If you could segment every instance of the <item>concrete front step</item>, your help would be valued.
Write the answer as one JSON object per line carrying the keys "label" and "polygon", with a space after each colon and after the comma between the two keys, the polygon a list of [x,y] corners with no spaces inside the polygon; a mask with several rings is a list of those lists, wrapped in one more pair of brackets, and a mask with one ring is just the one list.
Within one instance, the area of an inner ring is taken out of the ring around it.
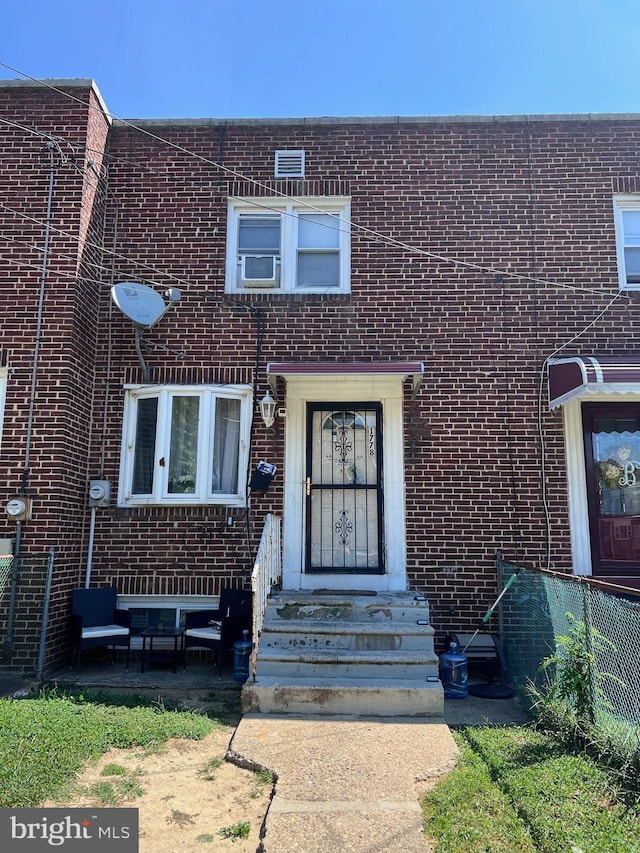
{"label": "concrete front step", "polygon": [[438,662],[436,657],[422,651],[351,650],[338,648],[320,649],[312,648],[308,650],[300,646],[293,648],[272,648],[268,646],[260,650],[259,661],[259,671],[261,676],[275,676],[280,675],[283,679],[296,677],[319,677],[346,678],[354,676],[370,679],[376,679],[379,683],[388,680],[420,679],[425,680],[429,675],[438,676]]}
{"label": "concrete front step", "polygon": [[378,594],[370,596],[341,594],[319,595],[309,592],[281,592],[269,599],[264,620],[292,621],[297,622],[303,620],[329,622],[365,622],[378,624],[407,622],[414,623],[419,619],[429,621],[428,604],[424,598],[413,593]]}
{"label": "concrete front step", "polygon": [[425,597],[410,592],[367,595],[360,593],[333,592],[320,595],[310,592],[286,591],[277,593],[268,599],[256,660],[256,680],[247,682],[243,688],[243,709],[260,713],[279,713],[388,716],[440,716],[443,712],[443,696],[434,649],[434,631],[429,622],[429,607]]}
{"label": "concrete front step", "polygon": [[269,648],[273,647],[302,649],[337,649],[367,651],[380,650],[433,651],[433,628],[429,625],[419,625],[415,623],[387,623],[375,624],[355,621],[327,622],[312,620],[303,620],[289,621],[269,619],[265,620],[261,637],[261,648]]}
{"label": "concrete front step", "polygon": [[337,715],[385,717],[395,716],[424,717],[442,716],[444,711],[444,700],[442,686],[436,677],[434,681],[418,680],[386,680],[382,683],[372,683],[371,679],[353,678],[297,678],[293,680],[285,680],[276,676],[258,676],[255,682],[247,681],[242,689],[242,707],[243,713]]}

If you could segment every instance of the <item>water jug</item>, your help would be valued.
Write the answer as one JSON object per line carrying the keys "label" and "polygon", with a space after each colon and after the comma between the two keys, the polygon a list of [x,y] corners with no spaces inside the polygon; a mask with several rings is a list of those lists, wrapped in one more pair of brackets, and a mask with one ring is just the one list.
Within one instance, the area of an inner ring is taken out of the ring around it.
{"label": "water jug", "polygon": [[233,680],[240,682],[244,682],[249,676],[249,670],[252,648],[252,644],[249,638],[249,631],[245,629],[243,632],[243,638],[235,642],[233,648]]}
{"label": "water jug", "polygon": [[443,653],[440,657],[440,675],[443,686],[445,698],[452,699],[459,699],[468,697],[468,681],[467,660],[466,656],[458,652],[458,646],[456,642],[451,642],[449,652]]}

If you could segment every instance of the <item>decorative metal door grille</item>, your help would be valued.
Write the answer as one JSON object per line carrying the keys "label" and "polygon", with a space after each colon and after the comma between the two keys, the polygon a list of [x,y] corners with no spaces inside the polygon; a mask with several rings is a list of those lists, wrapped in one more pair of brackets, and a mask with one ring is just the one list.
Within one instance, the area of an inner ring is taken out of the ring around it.
{"label": "decorative metal door grille", "polygon": [[381,405],[376,403],[332,404],[323,403],[308,405],[306,505],[306,572],[384,573],[382,538],[382,476]]}

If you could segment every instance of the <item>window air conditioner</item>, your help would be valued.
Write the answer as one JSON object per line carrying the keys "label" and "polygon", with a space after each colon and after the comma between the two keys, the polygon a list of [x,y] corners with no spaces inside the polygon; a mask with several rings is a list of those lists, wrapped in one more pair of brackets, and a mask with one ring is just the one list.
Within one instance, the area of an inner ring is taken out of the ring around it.
{"label": "window air conditioner", "polygon": [[274,255],[253,255],[243,254],[241,257],[241,282],[246,287],[278,287],[278,270],[279,258]]}

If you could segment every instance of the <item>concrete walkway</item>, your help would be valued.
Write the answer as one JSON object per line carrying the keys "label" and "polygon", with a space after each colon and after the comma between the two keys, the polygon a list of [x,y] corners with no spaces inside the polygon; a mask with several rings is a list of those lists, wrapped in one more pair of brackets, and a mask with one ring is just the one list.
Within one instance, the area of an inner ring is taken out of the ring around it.
{"label": "concrete walkway", "polygon": [[[274,796],[265,821],[264,853],[427,853],[431,850],[421,831],[422,819],[419,800],[427,783],[441,775],[453,765],[457,751],[449,726],[522,724],[529,719],[515,700],[488,700],[471,696],[459,701],[445,700],[444,718],[375,718],[246,714],[240,721],[232,738],[227,758],[238,764],[255,769],[267,768],[277,775]],[[152,687],[162,695],[164,690],[187,689],[238,689],[231,679],[212,682],[210,666],[191,667],[187,674],[173,675],[170,670],[140,674],[135,666],[127,674],[119,667],[100,666],[93,669],[85,667],[80,674],[64,671],[61,678],[88,687],[116,688],[125,691]],[[37,687],[8,673],[0,673],[0,696],[27,695]]]}
{"label": "concrete walkway", "polygon": [[419,784],[435,779],[453,766],[458,751],[448,726],[524,724],[529,718],[515,700],[488,700],[470,696],[463,701],[445,700],[445,718],[377,718],[286,716],[249,714],[242,718],[231,741],[228,758],[244,766],[269,769],[277,775],[275,792],[266,820],[263,853],[429,853],[430,847],[422,833],[422,818],[419,800],[426,787]]}
{"label": "concrete walkway", "polygon": [[230,744],[230,757],[239,763],[268,769],[277,774],[275,794],[267,816],[264,853],[378,853],[385,851],[402,851],[406,853],[427,853],[429,848],[422,834],[422,818],[416,782],[438,777],[453,765],[457,750],[445,719],[324,717],[255,715],[249,714],[242,719]]}

